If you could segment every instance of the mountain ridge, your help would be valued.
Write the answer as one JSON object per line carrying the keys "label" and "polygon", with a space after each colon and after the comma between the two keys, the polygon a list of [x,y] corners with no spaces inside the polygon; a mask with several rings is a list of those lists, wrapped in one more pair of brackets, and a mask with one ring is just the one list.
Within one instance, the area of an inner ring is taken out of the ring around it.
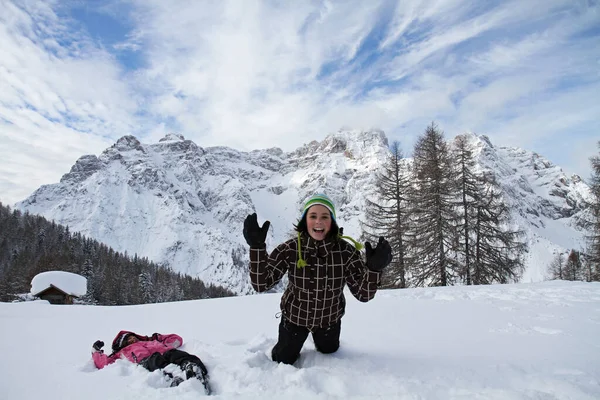
{"label": "mountain ridge", "polygon": [[[206,282],[222,285],[240,294],[251,293],[247,270],[247,247],[241,234],[242,221],[248,213],[257,212],[261,221],[268,219],[273,223],[266,241],[269,249],[288,237],[297,218],[303,200],[316,191],[326,191],[337,205],[339,222],[350,235],[360,236],[366,196],[373,192],[375,175],[389,151],[387,138],[383,130],[365,131],[337,131],[321,141],[312,141],[288,153],[276,147],[245,152],[222,146],[204,148],[178,134],[169,134],[153,144],[144,144],[132,136],[123,136],[98,156],[86,155],[80,157],[58,183],[41,187],[16,207],[57,221],[122,251],[139,254],[157,262],[169,264],[174,270],[197,276]],[[493,146],[489,137],[468,133],[469,139],[475,147],[479,168],[491,170],[498,174],[517,225],[525,229],[530,250],[524,281],[542,281],[545,267],[555,252],[579,246],[582,237],[572,221],[584,208],[587,186],[578,176],[567,177],[559,167],[535,153],[517,148]],[[565,231],[565,235],[551,234],[558,228]]]}

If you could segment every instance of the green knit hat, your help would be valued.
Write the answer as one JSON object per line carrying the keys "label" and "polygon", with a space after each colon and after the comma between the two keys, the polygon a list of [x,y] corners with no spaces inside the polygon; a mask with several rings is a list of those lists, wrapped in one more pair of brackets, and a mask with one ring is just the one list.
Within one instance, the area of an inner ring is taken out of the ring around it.
{"label": "green knit hat", "polygon": [[336,220],[335,208],[332,200],[326,195],[321,193],[317,193],[307,199],[305,203],[303,208],[303,212],[300,219],[304,218],[305,215],[310,207],[314,205],[321,205],[327,208],[330,212],[334,221]]}

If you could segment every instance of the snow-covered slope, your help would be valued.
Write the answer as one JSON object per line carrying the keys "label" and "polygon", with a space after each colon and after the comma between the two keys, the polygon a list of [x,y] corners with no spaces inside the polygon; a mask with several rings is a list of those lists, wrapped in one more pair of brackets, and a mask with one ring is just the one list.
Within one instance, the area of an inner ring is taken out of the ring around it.
{"label": "snow-covered slope", "polygon": [[280,294],[272,294],[122,307],[78,306],[52,306],[44,302],[0,303],[0,355],[0,396],[3,400],[122,399],[178,400],[203,398],[204,394],[199,381],[188,381],[175,388],[168,388],[159,370],[151,373],[122,359],[99,371],[93,366],[90,355],[92,343],[100,338],[108,349],[113,338],[122,328],[143,334],[176,333],[183,337],[183,350],[200,356],[209,369],[215,396],[219,399],[298,399],[407,399],[421,400],[476,399],[521,400],[530,399],[591,400],[600,398],[600,283],[545,282],[536,284],[502,285],[394,290],[380,291],[371,302],[361,303],[348,296],[347,313],[342,322],[341,347],[337,353],[329,355],[317,353],[309,337],[296,366],[279,365],[269,360],[269,353],[276,340]]}
{"label": "snow-covered slope", "polygon": [[[142,144],[133,136],[124,136],[99,156],[89,155],[81,157],[59,183],[43,186],[15,207],[52,219],[105,243],[120,251],[146,256],[155,261],[170,265],[175,270],[197,276],[207,282],[223,285],[241,294],[250,292],[247,270],[247,247],[240,232],[245,215],[257,211],[260,223],[268,218],[272,223],[267,242],[268,249],[288,238],[298,217],[302,201],[317,190],[327,192],[337,204],[338,219],[348,235],[360,236],[360,221],[364,219],[364,198],[372,192],[375,174],[388,153],[388,141],[383,131],[341,131],[331,135],[321,142],[313,141],[290,153],[277,148],[244,152],[224,147],[202,148],[179,135],[168,135],[155,144]],[[526,231],[530,249],[524,281],[541,281],[553,252],[580,247],[581,233],[573,228],[572,217],[581,210],[588,188],[580,179],[566,177],[560,169],[534,153],[519,149],[494,147],[486,136],[469,135],[476,148],[481,168],[493,169],[501,180],[519,226]]]}
{"label": "snow-covered slope", "polygon": [[575,220],[585,208],[585,202],[590,200],[590,189],[578,175],[566,176],[560,167],[556,166],[538,154],[518,148],[493,146],[488,137],[470,134],[469,138],[477,150],[480,167],[485,170],[493,171],[502,187],[505,200],[510,206],[516,227],[523,230],[530,250],[526,257],[526,269],[521,282],[538,282],[546,279],[546,270],[552,259],[558,253],[566,253],[571,249],[582,250],[584,245],[583,232],[576,227]]}

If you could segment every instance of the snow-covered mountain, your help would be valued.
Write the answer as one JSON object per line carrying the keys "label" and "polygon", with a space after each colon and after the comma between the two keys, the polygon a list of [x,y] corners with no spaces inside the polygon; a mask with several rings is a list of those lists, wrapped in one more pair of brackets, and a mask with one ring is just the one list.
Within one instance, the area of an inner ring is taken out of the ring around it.
{"label": "snow-covered mountain", "polygon": [[[167,264],[177,271],[200,277],[204,281],[225,286],[241,294],[250,292],[247,270],[247,247],[241,233],[244,217],[257,211],[260,223],[268,219],[272,223],[267,242],[268,249],[289,237],[304,199],[316,191],[325,191],[336,203],[339,223],[347,234],[360,237],[360,220],[364,219],[364,199],[373,191],[375,174],[388,153],[388,141],[383,131],[368,131],[341,131],[330,135],[321,142],[313,141],[288,154],[277,148],[244,152],[225,147],[202,148],[180,135],[169,134],[155,144],[142,144],[133,136],[124,136],[99,156],[87,155],[81,157],[59,183],[41,187],[15,207],[39,214],[130,254],[136,253]],[[480,167],[495,171],[504,188],[518,225],[525,230],[530,249],[524,281],[540,281],[554,252],[581,247],[582,234],[573,226],[573,216],[582,211],[589,189],[579,177],[567,177],[561,169],[534,153],[520,149],[493,146],[487,137],[470,134],[469,138],[476,146]]]}
{"label": "snow-covered mountain", "polygon": [[576,227],[575,221],[586,207],[586,202],[591,200],[589,187],[577,174],[569,177],[560,168],[536,153],[513,147],[495,147],[486,135],[468,134],[469,139],[476,149],[480,167],[494,172],[503,190],[505,200],[510,206],[515,226],[524,231],[529,248],[525,263],[526,267],[521,282],[538,282],[546,279],[547,266],[558,252],[566,253],[572,249],[582,250],[584,246],[584,233]]}

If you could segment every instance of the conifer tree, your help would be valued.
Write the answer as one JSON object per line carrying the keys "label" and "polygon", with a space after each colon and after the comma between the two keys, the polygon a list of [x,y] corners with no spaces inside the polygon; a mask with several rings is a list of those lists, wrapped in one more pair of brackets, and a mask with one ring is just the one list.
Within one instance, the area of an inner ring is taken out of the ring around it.
{"label": "conifer tree", "polygon": [[393,142],[390,148],[390,153],[381,171],[377,176],[375,199],[366,199],[366,222],[361,223],[368,239],[376,242],[379,236],[385,236],[392,248],[393,256],[392,262],[384,271],[382,278],[382,286],[387,287],[405,288],[410,286],[408,266],[409,264],[406,246],[406,239],[410,210],[408,193],[411,185],[409,170],[401,149],[399,142]]}
{"label": "conifer tree", "polygon": [[548,268],[548,279],[553,280],[564,280],[565,278],[564,267],[563,254],[559,252],[552,260]]}
{"label": "conifer tree", "polygon": [[146,270],[139,275],[139,285],[141,293],[141,297],[144,303],[149,303],[153,302],[154,296],[154,289],[153,285],[152,278],[150,271]]}
{"label": "conifer tree", "polygon": [[580,250],[579,254],[582,267],[582,280],[586,281],[587,282],[591,282],[595,280],[595,271],[593,266],[591,262],[589,262],[589,258],[585,252]]}
{"label": "conifer tree", "polygon": [[456,240],[456,228],[457,216],[455,212],[456,183],[454,171],[452,167],[449,147],[444,139],[443,133],[433,122],[418,139],[414,149],[414,189],[411,193],[412,212],[411,221],[412,228],[409,237],[414,263],[414,281],[416,286],[428,285],[433,286],[445,286],[453,284],[460,272],[453,251]]}
{"label": "conifer tree", "polygon": [[[103,244],[85,237],[78,232],[70,233],[68,228],[46,220],[42,217],[10,209],[0,204],[0,301],[11,301],[23,294],[29,292],[32,278],[40,272],[58,270],[80,274],[88,279],[88,293],[80,302],[105,305],[138,304],[143,302],[139,277],[142,271],[161,271],[164,277],[161,283],[171,295],[164,296],[164,301],[230,296],[234,294],[223,287],[207,288],[200,279],[195,279],[177,274],[167,268],[157,266],[146,258],[131,257],[117,252]],[[184,280],[190,284],[183,285]]]}
{"label": "conifer tree", "polygon": [[[592,198],[589,208],[590,220],[587,225],[588,233],[586,237],[587,245],[587,262],[590,263],[592,271],[592,279],[596,281],[600,281],[600,156],[595,156],[590,158],[592,173],[590,180],[590,186]],[[600,149],[600,140],[597,147]]]}
{"label": "conifer tree", "polygon": [[565,264],[564,271],[564,280],[575,281],[583,280],[583,269],[580,252],[575,250],[571,250]]}
{"label": "conifer tree", "polygon": [[456,177],[458,197],[457,202],[457,210],[458,214],[461,219],[457,232],[459,236],[459,247],[455,250],[461,255],[460,260],[461,264],[460,269],[462,278],[467,285],[472,285],[472,260],[474,246],[471,241],[473,234],[473,215],[476,209],[476,205],[481,194],[480,180],[475,173],[475,166],[476,164],[473,152],[473,147],[469,142],[467,135],[459,135],[455,138],[452,155],[456,169]]}
{"label": "conifer tree", "polygon": [[524,270],[523,256],[527,249],[527,245],[519,240],[523,235],[522,231],[510,229],[511,217],[509,208],[502,198],[502,193],[498,184],[493,175],[489,173],[482,175],[474,217],[472,222],[474,251],[473,268],[472,278],[475,285],[484,284],[517,282]]}
{"label": "conifer tree", "polygon": [[92,261],[88,257],[84,262],[81,268],[81,275],[86,278],[87,290],[85,295],[83,299],[82,299],[84,303],[89,304],[96,304],[97,301],[96,296],[97,292],[96,283],[96,278],[94,269]]}

